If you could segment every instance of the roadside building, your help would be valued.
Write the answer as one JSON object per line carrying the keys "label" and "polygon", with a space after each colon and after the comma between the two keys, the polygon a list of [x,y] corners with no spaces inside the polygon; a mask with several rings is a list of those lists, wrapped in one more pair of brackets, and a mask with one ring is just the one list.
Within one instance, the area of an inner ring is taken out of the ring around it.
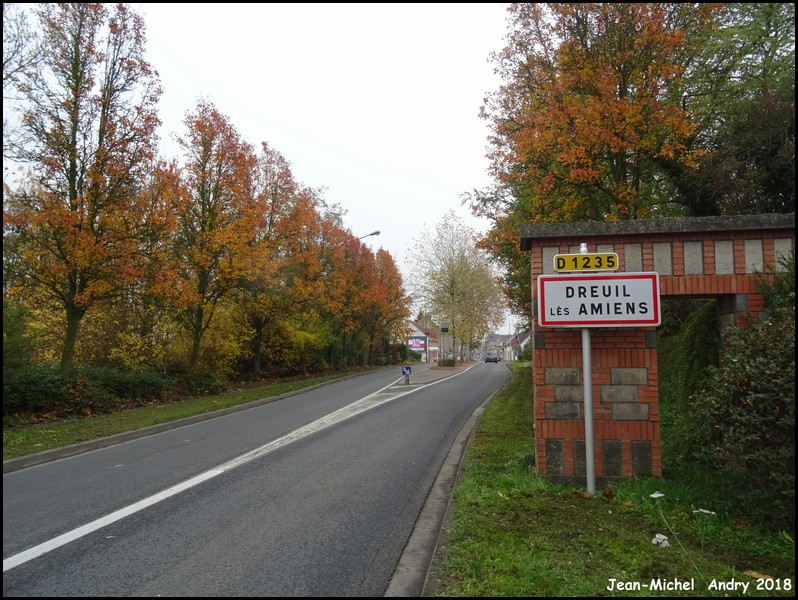
{"label": "roadside building", "polygon": [[406,342],[408,349],[421,353],[421,362],[436,362],[439,357],[440,349],[439,334],[435,324],[409,320],[407,323],[408,334]]}

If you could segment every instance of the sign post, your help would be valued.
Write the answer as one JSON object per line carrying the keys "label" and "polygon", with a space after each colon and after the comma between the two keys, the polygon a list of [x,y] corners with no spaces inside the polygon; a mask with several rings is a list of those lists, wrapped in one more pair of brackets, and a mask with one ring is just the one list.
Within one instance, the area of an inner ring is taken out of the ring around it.
{"label": "sign post", "polygon": [[[537,298],[538,318],[541,327],[582,327],[583,388],[587,489],[590,494],[595,494],[595,474],[592,407],[592,375],[590,327],[617,327],[656,326],[660,324],[661,318],[659,277],[657,272],[627,273],[571,273],[540,275],[537,280],[538,290]],[[587,244],[582,243],[578,255],[556,255],[555,260],[555,269],[576,271],[617,269],[617,257],[614,253],[606,254],[587,254]]]}
{"label": "sign post", "polygon": [[402,371],[405,380],[405,384],[409,384],[410,382],[411,367],[409,366],[403,366]]}

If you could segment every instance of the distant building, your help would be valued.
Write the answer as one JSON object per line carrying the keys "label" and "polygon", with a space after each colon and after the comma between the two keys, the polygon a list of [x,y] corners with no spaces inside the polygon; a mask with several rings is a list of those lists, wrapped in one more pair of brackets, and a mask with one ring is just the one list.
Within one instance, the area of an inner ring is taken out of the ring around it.
{"label": "distant building", "polygon": [[407,325],[408,332],[406,342],[408,349],[415,351],[420,353],[422,362],[434,362],[438,360],[440,353],[439,333],[437,327],[432,324],[408,320]]}
{"label": "distant building", "polygon": [[530,331],[524,331],[513,334],[499,334],[493,333],[487,335],[483,343],[481,350],[483,356],[489,350],[495,350],[502,361],[513,361],[517,360],[520,354],[529,342],[530,338]]}

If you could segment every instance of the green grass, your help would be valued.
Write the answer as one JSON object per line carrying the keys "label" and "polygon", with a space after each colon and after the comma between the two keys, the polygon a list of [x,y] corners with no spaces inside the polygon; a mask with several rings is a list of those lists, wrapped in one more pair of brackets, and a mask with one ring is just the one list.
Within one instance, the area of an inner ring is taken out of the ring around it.
{"label": "green grass", "polygon": [[[532,380],[529,365],[508,362],[514,376],[489,405],[478,422],[453,496],[453,515],[433,595],[450,597],[515,596],[555,597],[576,596],[795,596],[795,543],[787,534],[761,531],[716,508],[702,489],[709,489],[710,475],[639,479],[611,487],[611,499],[600,492],[591,498],[583,488],[553,484],[535,474],[532,429],[533,415]],[[348,374],[284,383],[136,409],[112,415],[3,430],[3,459],[12,458],[225,408],[319,384]],[[612,579],[632,584],[650,584],[651,580],[695,582],[694,591],[608,590]],[[747,593],[709,589],[712,582],[734,581],[750,582]],[[665,549],[650,542],[658,532],[667,536],[671,545]],[[782,590],[753,590],[762,577],[772,577],[769,584]],[[692,512],[701,508],[717,512],[713,515]],[[649,496],[657,490],[665,496],[655,500]]]}
{"label": "green grass", "polygon": [[[551,597],[592,596],[794,596],[795,557],[793,540],[787,534],[761,531],[740,525],[732,515],[693,512],[701,508],[713,512],[693,480],[639,479],[611,487],[606,496],[601,490],[593,497],[580,488],[553,484],[535,474],[532,432],[532,380],[529,366],[510,362],[514,378],[489,405],[477,425],[453,497],[452,518],[435,589],[428,589],[433,595],[450,597],[519,596]],[[646,588],[652,581],[694,583],[694,590],[653,590]],[[735,581],[750,582],[747,592],[712,589],[717,583]],[[651,543],[657,532],[666,535],[671,546],[663,547]],[[609,589],[613,579],[640,588],[635,590]],[[782,590],[754,590],[759,578],[773,577],[762,585]],[[665,495],[659,499],[650,498],[656,490]]]}
{"label": "green grass", "polygon": [[267,398],[273,397],[352,375],[352,370],[315,378],[280,382],[255,388],[239,390],[223,394],[193,398],[128,410],[116,413],[66,421],[56,421],[31,426],[3,428],[3,459],[6,460],[100,438],[228,408]]}

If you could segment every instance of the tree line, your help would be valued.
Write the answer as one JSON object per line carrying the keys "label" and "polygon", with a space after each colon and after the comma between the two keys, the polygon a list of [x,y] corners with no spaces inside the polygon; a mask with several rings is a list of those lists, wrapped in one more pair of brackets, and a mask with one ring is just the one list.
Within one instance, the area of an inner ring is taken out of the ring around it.
{"label": "tree line", "polygon": [[4,156],[26,167],[23,175],[4,182],[4,367],[53,362],[65,373],[75,366],[112,366],[134,371],[189,372],[207,369],[226,377],[289,375],[399,360],[410,301],[392,255],[381,249],[374,253],[344,226],[342,208],[325,203],[321,192],[296,181],[288,160],[266,142],[255,148],[212,102],[201,100],[186,114],[175,157],[161,157],[156,133],[161,85],[155,68],[145,60],[146,26],[130,5],[95,3],[36,4],[29,12],[14,4],[4,4]]}

